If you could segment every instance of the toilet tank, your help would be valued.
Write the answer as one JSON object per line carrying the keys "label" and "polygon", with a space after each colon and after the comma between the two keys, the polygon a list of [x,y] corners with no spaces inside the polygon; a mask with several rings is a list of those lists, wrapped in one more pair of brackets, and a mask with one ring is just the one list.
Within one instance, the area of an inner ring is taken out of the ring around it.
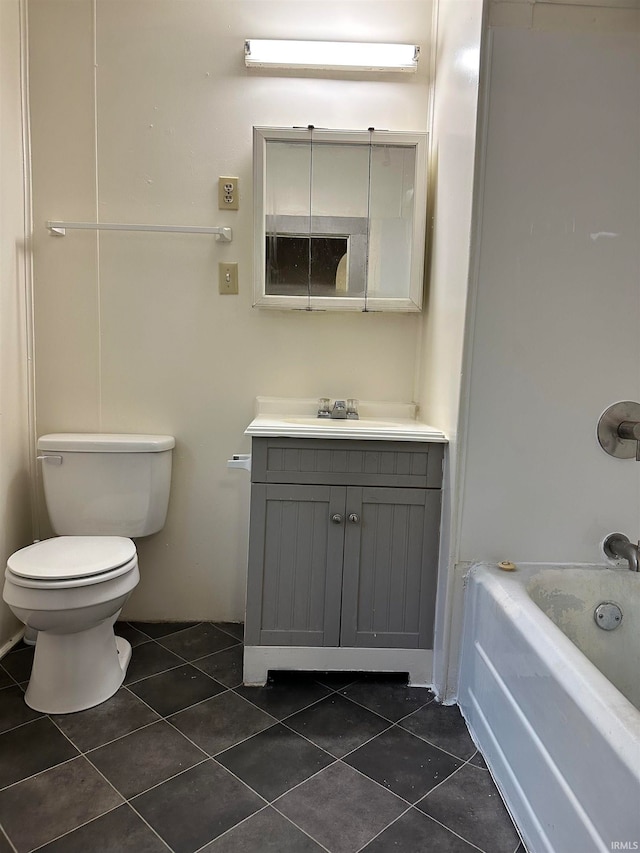
{"label": "toilet tank", "polygon": [[41,461],[45,499],[52,528],[57,535],[115,535],[129,537],[148,536],[162,529],[165,522],[169,497],[173,449],[176,440],[171,436],[123,434],[49,434],[39,438],[37,445]]}

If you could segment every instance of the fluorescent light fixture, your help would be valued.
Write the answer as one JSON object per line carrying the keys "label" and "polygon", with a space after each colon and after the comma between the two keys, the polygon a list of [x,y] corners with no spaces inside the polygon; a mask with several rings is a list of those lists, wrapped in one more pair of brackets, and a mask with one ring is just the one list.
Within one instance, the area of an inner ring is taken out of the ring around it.
{"label": "fluorescent light fixture", "polygon": [[292,68],[326,70],[384,71],[416,72],[420,46],[405,44],[278,40],[250,39],[245,41],[245,65],[250,67]]}

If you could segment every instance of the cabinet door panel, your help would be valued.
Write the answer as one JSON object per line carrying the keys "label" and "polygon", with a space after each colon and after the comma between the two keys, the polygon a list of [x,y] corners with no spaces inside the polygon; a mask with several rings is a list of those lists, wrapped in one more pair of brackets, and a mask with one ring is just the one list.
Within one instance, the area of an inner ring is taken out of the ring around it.
{"label": "cabinet door panel", "polygon": [[333,524],[330,517],[335,514],[344,515],[345,489],[326,486],[254,485],[252,491],[249,567],[249,579],[247,593],[247,643],[267,645],[300,645],[317,646],[338,644],[343,548],[343,524]]}
{"label": "cabinet door panel", "polygon": [[360,521],[347,523],[345,533],[341,643],[346,646],[400,648],[428,648],[432,646],[433,620],[435,602],[440,504],[440,490],[378,488],[348,488],[347,493],[346,513],[356,513]]}

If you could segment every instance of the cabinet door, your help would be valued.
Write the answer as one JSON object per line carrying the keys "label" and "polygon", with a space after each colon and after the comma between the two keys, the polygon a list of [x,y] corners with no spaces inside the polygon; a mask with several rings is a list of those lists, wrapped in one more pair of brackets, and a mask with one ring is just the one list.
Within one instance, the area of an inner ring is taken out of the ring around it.
{"label": "cabinet door", "polygon": [[432,648],[440,516],[440,490],[393,488],[351,488],[347,490],[341,638],[341,645],[374,648]]}
{"label": "cabinet door", "polygon": [[[253,484],[252,488],[246,626],[246,643],[252,645],[285,645],[308,646],[339,645],[340,609],[344,536],[345,487]],[[339,515],[342,521],[335,523],[331,518]]]}

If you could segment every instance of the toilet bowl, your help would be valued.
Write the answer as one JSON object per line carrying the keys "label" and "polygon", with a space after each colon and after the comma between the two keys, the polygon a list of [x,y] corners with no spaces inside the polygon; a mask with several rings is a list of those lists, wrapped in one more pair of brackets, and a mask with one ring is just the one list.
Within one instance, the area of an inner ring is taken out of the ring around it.
{"label": "toilet bowl", "polygon": [[131,646],[127,641],[114,635],[113,626],[124,603],[139,581],[138,561],[134,542],[124,537],[61,536],[37,543],[14,553],[8,560],[3,597],[16,616],[38,632],[33,668],[24,701],[33,709],[47,713],[68,713],[92,707],[108,699],[122,684],[131,655]]}
{"label": "toilet bowl", "polygon": [[71,713],[95,706],[112,696],[122,684],[131,655],[131,644],[114,634],[114,624],[128,596],[139,582],[137,552],[132,538],[154,535],[164,526],[168,506],[174,437],[163,435],[101,434],[50,434],[38,439],[45,499],[51,525],[56,537],[37,542],[12,554],[7,561],[3,598],[17,617],[37,634],[34,662],[24,701],[33,709],[52,714]]}

